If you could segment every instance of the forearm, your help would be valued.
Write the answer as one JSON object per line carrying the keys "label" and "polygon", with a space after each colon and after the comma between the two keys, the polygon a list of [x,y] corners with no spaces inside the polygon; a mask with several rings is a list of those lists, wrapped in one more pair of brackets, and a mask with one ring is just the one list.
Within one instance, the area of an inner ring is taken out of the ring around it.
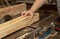
{"label": "forearm", "polygon": [[30,10],[33,12],[34,12],[43,5],[46,0],[36,0],[34,4],[33,5]]}

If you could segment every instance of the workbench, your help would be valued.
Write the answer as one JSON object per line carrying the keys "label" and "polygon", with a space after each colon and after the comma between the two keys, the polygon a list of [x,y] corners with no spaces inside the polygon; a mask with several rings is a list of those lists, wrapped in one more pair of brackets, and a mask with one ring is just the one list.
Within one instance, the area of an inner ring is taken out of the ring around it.
{"label": "workbench", "polygon": [[[39,35],[41,35],[41,32],[43,31],[46,32],[46,30],[48,30],[48,29],[51,26],[51,23],[52,23],[53,19],[55,19],[58,16],[56,14],[50,14],[50,15],[43,18],[41,20],[29,26],[26,27],[22,29],[21,29],[3,38],[3,39],[27,39],[28,38],[28,39],[33,39],[36,38],[36,37],[39,38]],[[50,38],[48,37],[48,39],[52,38],[51,39],[56,38],[57,35],[53,36],[53,37],[50,37]],[[50,33],[55,33],[55,31]],[[41,17],[43,17],[42,15]],[[46,29],[44,29],[46,27]],[[57,37],[58,39],[59,37]],[[47,23],[48,23],[48,26]],[[49,23],[48,22],[49,22]],[[59,34],[59,33],[58,33]],[[58,36],[59,36],[59,35]]]}

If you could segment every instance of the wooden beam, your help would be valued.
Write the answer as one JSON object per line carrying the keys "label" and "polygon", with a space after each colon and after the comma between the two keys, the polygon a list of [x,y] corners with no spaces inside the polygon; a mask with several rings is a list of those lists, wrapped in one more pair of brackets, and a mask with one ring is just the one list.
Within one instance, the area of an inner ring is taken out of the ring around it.
{"label": "wooden beam", "polygon": [[2,24],[0,24],[0,38],[2,38],[16,31],[20,29],[28,26],[39,20],[39,14],[37,13],[36,12],[31,20],[29,17],[30,16],[23,17],[25,16],[21,16],[12,20],[9,21]]}
{"label": "wooden beam", "polygon": [[0,19],[4,17],[5,15],[9,15],[13,17],[14,16],[17,14],[20,14],[21,12],[26,10],[26,5],[27,4],[23,3],[21,4],[10,6],[0,9]]}

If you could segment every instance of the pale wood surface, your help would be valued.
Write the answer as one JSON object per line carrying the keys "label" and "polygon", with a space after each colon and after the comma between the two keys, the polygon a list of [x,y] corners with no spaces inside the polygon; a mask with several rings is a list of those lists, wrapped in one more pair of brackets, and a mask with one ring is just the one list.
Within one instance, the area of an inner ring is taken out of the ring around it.
{"label": "pale wood surface", "polygon": [[25,16],[21,16],[10,21],[6,22],[2,24],[0,24],[0,38],[6,37],[5,36],[10,34],[20,29],[30,25],[35,22],[39,20],[39,14],[37,13],[36,12],[32,19],[29,18],[29,16],[23,17]]}
{"label": "pale wood surface", "polygon": [[0,20],[3,16],[7,15],[11,15],[13,18],[13,16],[22,12],[26,10],[26,5],[27,4],[23,3],[21,4],[10,6],[0,9]]}

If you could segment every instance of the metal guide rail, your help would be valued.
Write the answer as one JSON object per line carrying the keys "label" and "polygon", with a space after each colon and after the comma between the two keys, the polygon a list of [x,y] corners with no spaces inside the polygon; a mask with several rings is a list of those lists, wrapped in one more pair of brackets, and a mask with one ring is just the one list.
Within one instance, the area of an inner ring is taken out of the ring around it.
{"label": "metal guide rail", "polygon": [[[44,36],[45,34],[42,34],[45,33],[46,31],[48,31],[51,26],[51,23],[53,19],[56,18],[56,14],[52,14],[49,16],[43,19],[43,20],[41,20],[31,25],[31,26],[25,27],[26,28],[21,29],[1,39],[33,39],[37,37],[41,36],[41,35]],[[50,23],[48,23],[48,25],[47,24],[45,24],[45,20],[46,22],[50,22]],[[50,33],[48,34],[49,35]],[[47,28],[45,29],[45,28]],[[42,32],[44,32],[42,33]],[[46,21],[47,20],[47,21]],[[42,25],[41,24],[42,24]],[[48,26],[48,27],[47,27]]]}

